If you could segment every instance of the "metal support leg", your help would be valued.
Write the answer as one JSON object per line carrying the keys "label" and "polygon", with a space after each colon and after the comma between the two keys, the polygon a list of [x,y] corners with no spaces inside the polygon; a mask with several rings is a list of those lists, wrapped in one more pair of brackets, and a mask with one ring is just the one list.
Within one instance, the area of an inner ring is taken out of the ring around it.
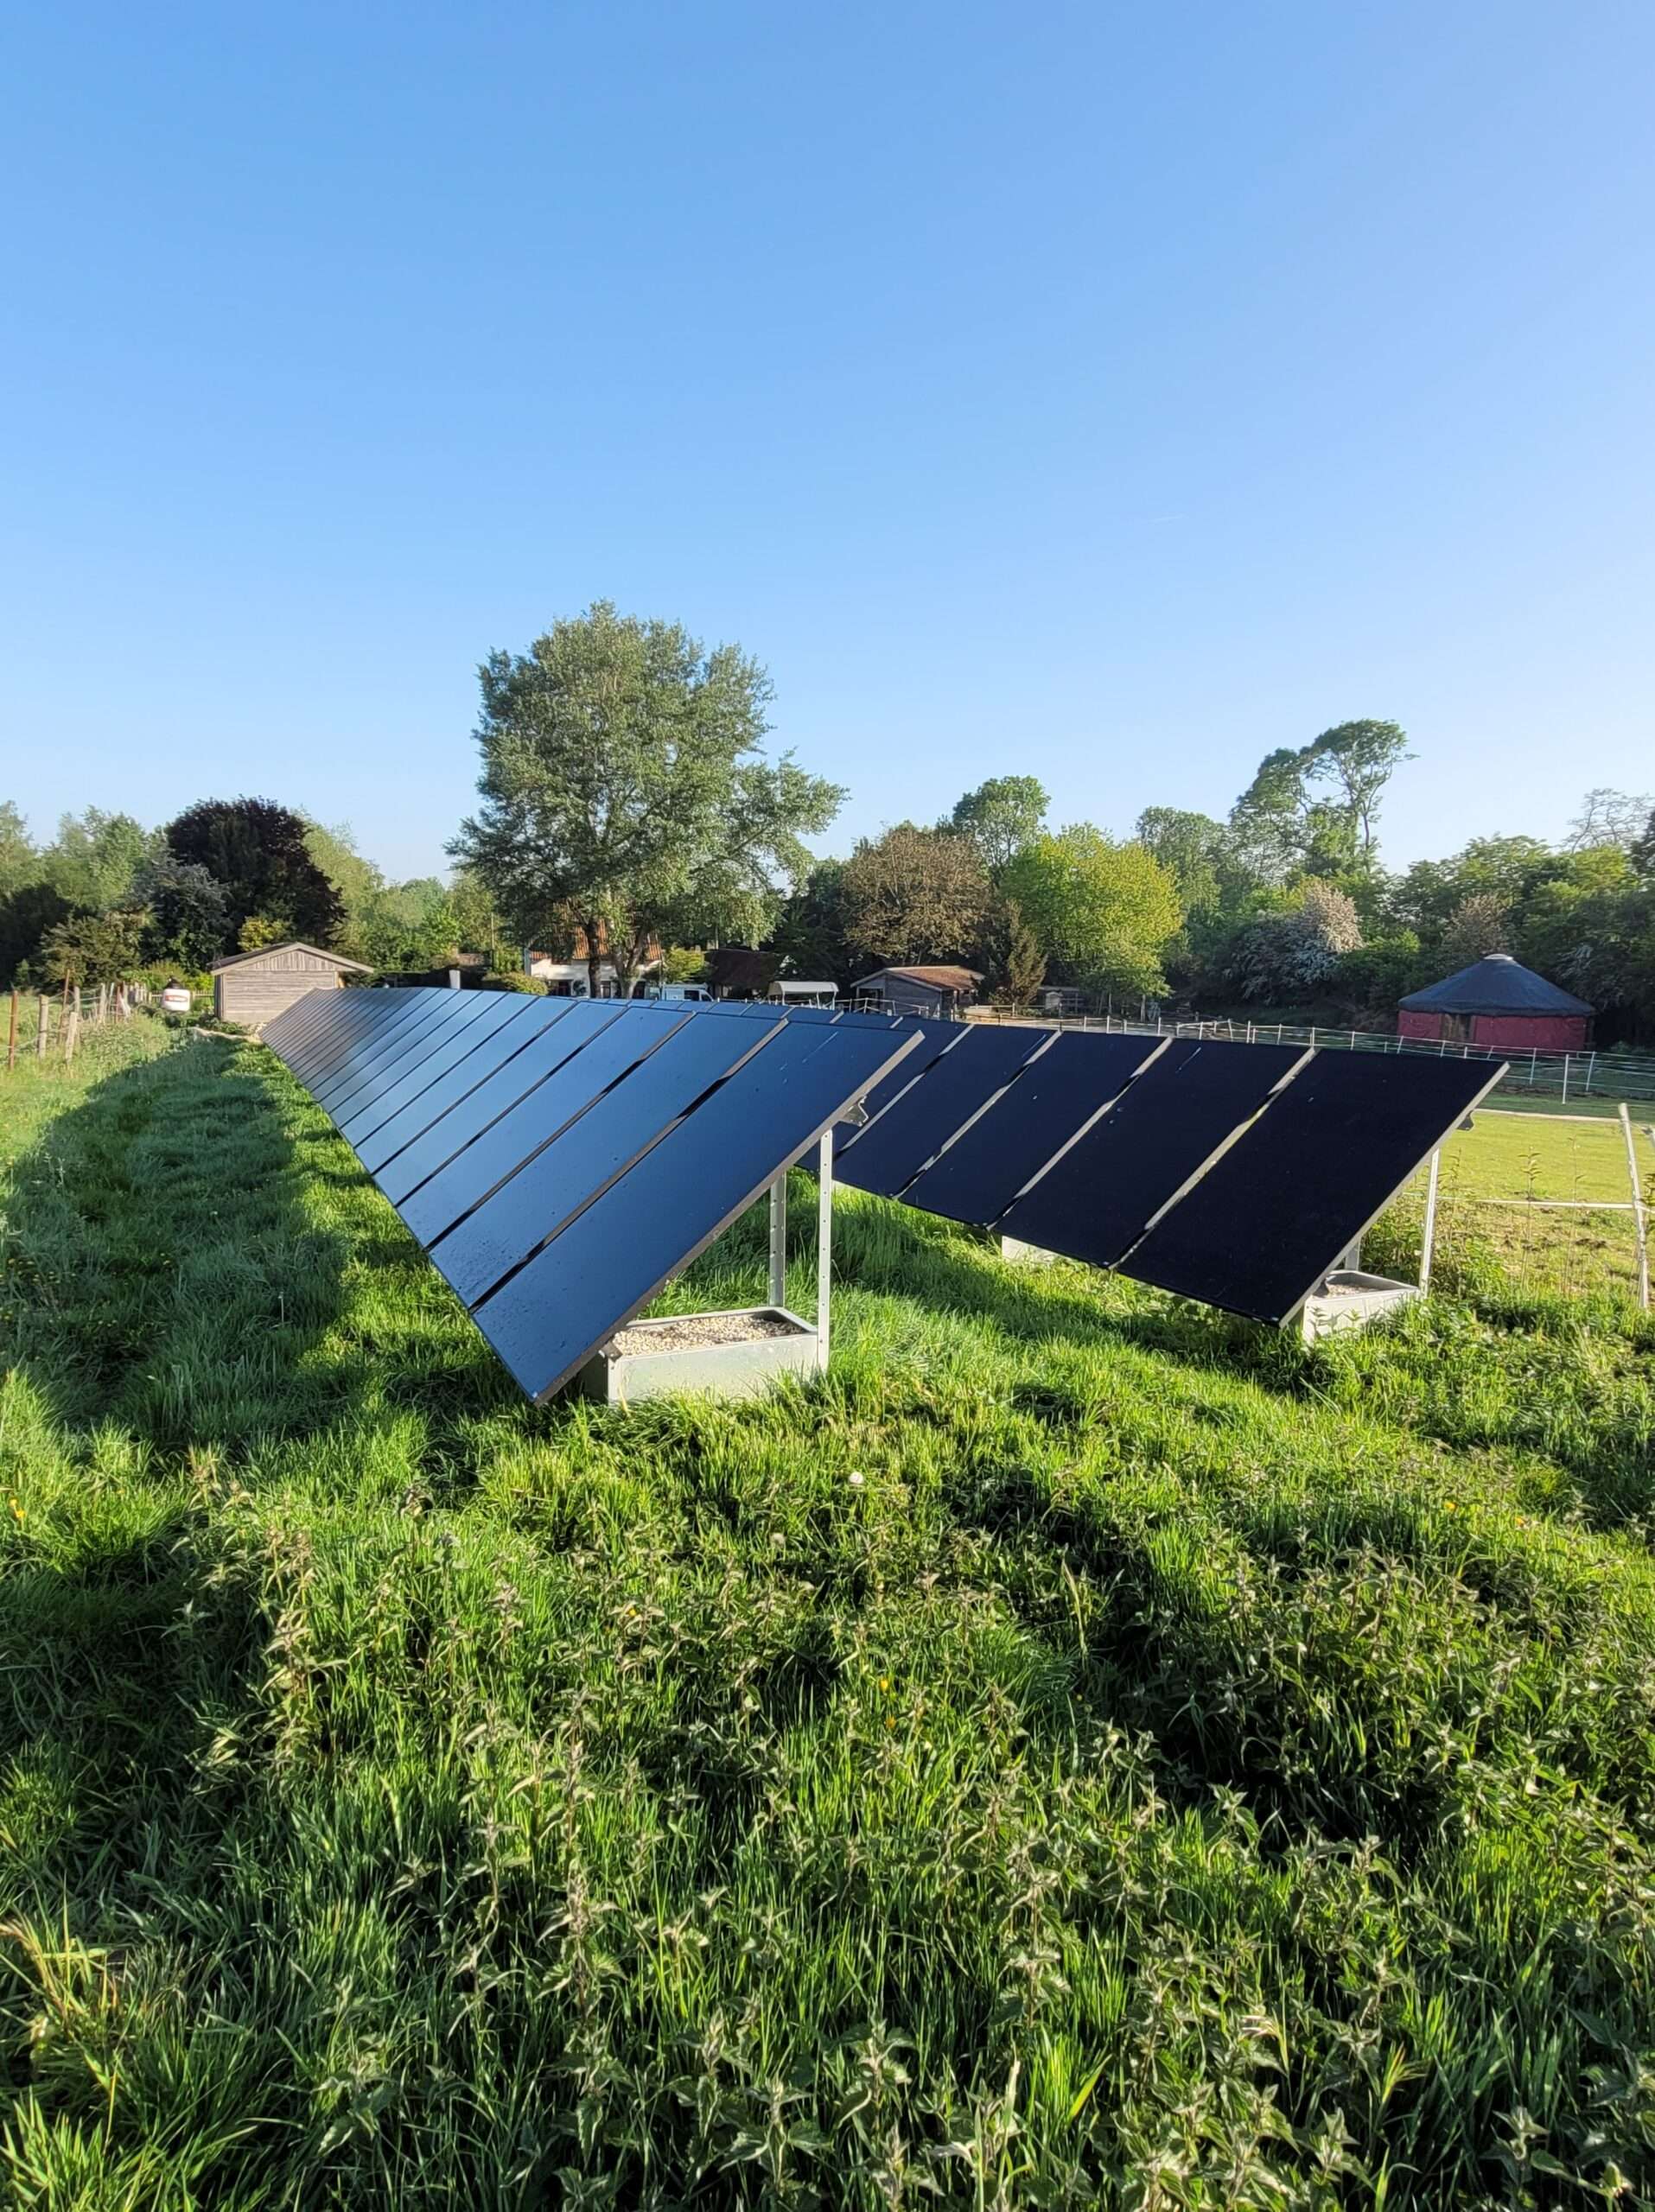
{"label": "metal support leg", "polygon": [[833,1171],[833,1132],[830,1129],[820,1140],[818,1177],[817,1342],[818,1370],[825,1371],[829,1361],[831,1267],[831,1232]]}
{"label": "metal support leg", "polygon": [[1429,1292],[1432,1270],[1439,1190],[1441,1150],[1439,1147],[1430,1156],[1424,1218],[1419,1286],[1422,1294]]}
{"label": "metal support leg", "polygon": [[773,1307],[785,1308],[786,1285],[787,1175],[785,1170],[771,1185],[769,1216],[769,1268],[768,1288],[769,1301]]}

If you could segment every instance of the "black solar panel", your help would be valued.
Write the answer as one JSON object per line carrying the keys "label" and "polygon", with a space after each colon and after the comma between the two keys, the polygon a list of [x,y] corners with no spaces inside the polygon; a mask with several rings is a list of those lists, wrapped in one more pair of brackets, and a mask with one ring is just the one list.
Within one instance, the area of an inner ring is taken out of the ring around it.
{"label": "black solar panel", "polygon": [[796,1024],[788,1020],[756,1053],[475,1311],[473,1318],[523,1389],[538,1400],[552,1394],[602,1344],[759,1195],[783,1166],[799,1156],[906,1045],[900,1033]]}
{"label": "black solar panel", "polygon": [[918,1172],[1012,1077],[1030,1056],[1052,1041],[1050,1030],[1020,1027],[965,1028],[952,1048],[941,1054],[909,1089],[899,1095],[836,1159],[836,1176],[856,1187],[883,1196],[896,1196]]}
{"label": "black solar panel", "polygon": [[479,1139],[541,1083],[616,1020],[623,1010],[619,1001],[568,1001],[566,1014],[436,1120],[398,1154],[370,1173],[391,1202],[398,1206]]}
{"label": "black solar panel", "polygon": [[359,1104],[368,1103],[411,1062],[429,1052],[438,1039],[454,1028],[464,1027],[481,1011],[481,995],[435,990],[419,994],[424,1003],[410,1021],[385,1028],[377,1042],[367,1042],[351,1053],[339,1069],[313,1087],[319,1102],[337,1124],[349,1118]]}
{"label": "black solar panel", "polygon": [[497,1027],[430,1085],[392,1114],[389,1119],[356,1145],[360,1159],[372,1175],[379,1173],[428,1129],[571,1012],[575,1001],[517,995],[512,1002],[522,1010],[518,1018]]}
{"label": "black solar panel", "polygon": [[330,1083],[341,1074],[354,1053],[372,1053],[398,1031],[428,1018],[437,995],[430,991],[390,989],[360,993],[363,1003],[348,1021],[337,1026],[312,1049],[295,1052],[293,1071],[315,1091],[319,1086]]}
{"label": "black solar panel", "polygon": [[1295,1048],[1181,1040],[1169,1041],[1106,1112],[998,1222],[1002,1232],[1103,1268],[1117,1264],[1158,1211],[1255,1112],[1303,1055]]}
{"label": "black solar panel", "polygon": [[997,1222],[1022,1190],[1130,1080],[1159,1047],[1155,1038],[1064,1033],[1022,1068],[1000,1098],[901,1192],[903,1203],[957,1221],[982,1224]]}
{"label": "black solar panel", "polygon": [[[555,1135],[691,1016],[681,1007],[663,1010],[649,1005],[615,1002],[614,1020],[601,1024],[594,1038],[461,1150],[398,1208],[413,1233],[428,1246],[476,1206]],[[457,1112],[468,1119],[474,1102],[469,1101]]]}
{"label": "black solar panel", "polygon": [[622,1173],[712,1086],[767,1043],[767,1032],[755,1026],[691,1020],[674,1030],[617,1085],[528,1160],[483,1203],[433,1244],[430,1256],[465,1303],[473,1306],[619,1174]]}
{"label": "black solar panel", "polygon": [[[863,1123],[842,1125],[835,1133],[836,1175],[840,1160],[850,1146],[859,1141],[869,1126],[946,1052],[961,1042],[969,1033],[963,1025],[927,1018],[896,1017],[894,1025],[903,1036],[918,1036],[920,1044],[878,1083],[863,1103],[868,1120]],[[878,1026],[884,1017],[864,1017]]]}
{"label": "black solar panel", "polygon": [[415,995],[395,990],[338,991],[327,1019],[317,1022],[287,1047],[284,1055],[292,1071],[303,1081],[321,1074],[350,1040],[411,1011]]}
{"label": "black solar panel", "polygon": [[294,1045],[315,1027],[342,1010],[344,994],[338,989],[310,990],[282,1010],[265,1025],[263,1033],[265,1042],[285,1058]]}
{"label": "black solar panel", "polygon": [[543,1001],[518,995],[477,991],[465,995],[482,1001],[481,1010],[473,1020],[449,1027],[435,1051],[418,1056],[394,1081],[378,1090],[371,1100],[341,1120],[341,1131],[360,1153],[364,1142],[402,1109],[418,1101],[437,1080],[476,1052],[500,1030],[522,1026],[532,1011],[538,1011]]}
{"label": "black solar panel", "polygon": [[1321,1051],[1275,1098],[1263,1115],[1121,1262],[1122,1270],[1136,1279],[1259,1319],[1280,1323],[1294,1312],[1416,1169],[1503,1071],[1485,1063]]}

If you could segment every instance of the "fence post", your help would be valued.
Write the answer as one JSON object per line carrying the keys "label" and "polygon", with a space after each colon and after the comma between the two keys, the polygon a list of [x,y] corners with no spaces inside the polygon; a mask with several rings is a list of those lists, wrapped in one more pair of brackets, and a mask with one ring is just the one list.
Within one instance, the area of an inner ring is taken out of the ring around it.
{"label": "fence post", "polygon": [[1582,1089],[1588,1094],[1592,1090],[1595,1063],[1595,1048],[1589,1054],[1588,1069]]}
{"label": "fence post", "polygon": [[48,1047],[50,1014],[50,1002],[46,994],[41,994],[39,1001],[36,1042],[36,1056],[44,1058]]}
{"label": "fence post", "polygon": [[1566,1051],[1563,1056],[1562,1082],[1562,1103],[1567,1104],[1569,1091],[1569,1055]]}
{"label": "fence post", "polygon": [[64,1039],[64,1058],[66,1065],[72,1062],[76,1046],[80,1015],[80,994],[77,990],[69,1008],[66,1022]]}
{"label": "fence post", "polygon": [[1639,1304],[1645,1313],[1650,1309],[1650,1287],[1647,1243],[1647,1225],[1633,1132],[1627,1104],[1623,1101],[1619,1108],[1626,1154],[1635,1230]]}
{"label": "fence post", "polygon": [[10,995],[10,1024],[7,1065],[9,1072],[16,1065],[19,995],[17,989],[14,987]]}
{"label": "fence post", "polygon": [[1311,1048],[1314,1048],[1316,1042],[1316,1026],[1313,1024],[1309,1031],[1309,1044]]}

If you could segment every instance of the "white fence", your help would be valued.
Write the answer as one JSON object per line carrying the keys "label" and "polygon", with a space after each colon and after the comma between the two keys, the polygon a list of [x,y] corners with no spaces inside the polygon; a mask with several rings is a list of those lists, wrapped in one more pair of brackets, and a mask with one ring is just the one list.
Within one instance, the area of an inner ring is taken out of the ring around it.
{"label": "white fence", "polygon": [[1510,1064],[1503,1088],[1567,1101],[1588,1096],[1619,1100],[1655,1100],[1655,1058],[1595,1051],[1570,1053],[1524,1052],[1473,1044],[1411,1039],[1342,1027],[1210,1020],[1172,1023],[1095,1015],[1060,1016],[1040,1009],[971,1008],[971,1020],[1023,1022],[1103,1032],[1210,1038],[1228,1041],[1295,1045],[1382,1053],[1404,1052]]}

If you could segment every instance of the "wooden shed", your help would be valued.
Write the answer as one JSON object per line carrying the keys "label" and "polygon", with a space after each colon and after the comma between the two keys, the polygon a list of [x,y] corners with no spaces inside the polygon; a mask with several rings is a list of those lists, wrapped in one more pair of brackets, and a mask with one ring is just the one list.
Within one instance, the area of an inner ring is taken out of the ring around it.
{"label": "wooden shed", "polygon": [[875,1002],[894,1013],[944,1016],[973,1001],[982,974],[952,963],[889,966],[856,982],[851,988],[856,1000]]}
{"label": "wooden shed", "polygon": [[347,974],[366,976],[372,971],[366,966],[299,941],[290,941],[226,957],[213,964],[214,1013],[218,1017],[257,1030],[310,990],[340,988]]}

